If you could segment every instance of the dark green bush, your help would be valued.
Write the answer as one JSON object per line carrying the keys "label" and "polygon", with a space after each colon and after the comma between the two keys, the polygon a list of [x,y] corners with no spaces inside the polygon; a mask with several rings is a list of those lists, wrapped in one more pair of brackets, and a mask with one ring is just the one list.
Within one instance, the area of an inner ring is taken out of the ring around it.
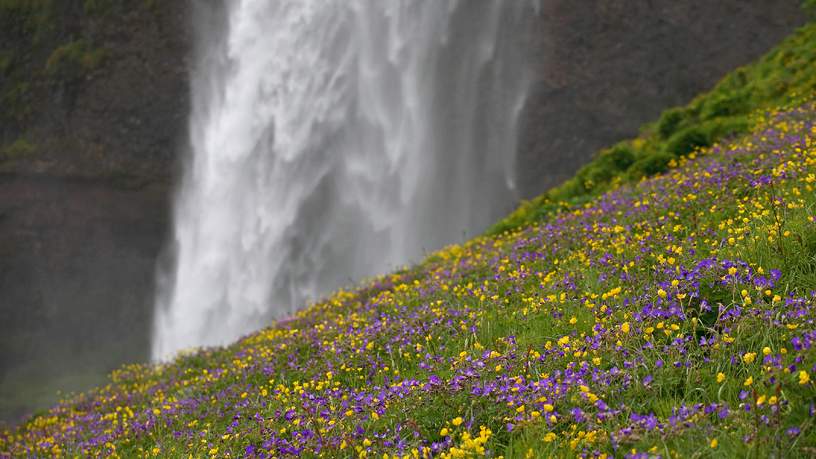
{"label": "dark green bush", "polygon": [[693,126],[676,133],[667,142],[665,148],[666,152],[678,157],[686,155],[699,148],[711,145],[712,141],[703,128],[699,126]]}
{"label": "dark green bush", "polygon": [[718,119],[710,122],[705,125],[706,135],[711,139],[719,139],[747,132],[751,130],[751,124],[747,116],[738,116],[736,117]]}
{"label": "dark green bush", "polygon": [[701,111],[701,119],[711,119],[721,117],[725,117],[743,113],[750,110],[751,102],[749,93],[744,90],[724,92],[706,100]]}
{"label": "dark green bush", "polygon": [[674,108],[665,111],[658,120],[657,129],[658,134],[661,138],[666,139],[676,132],[677,129],[684,119],[684,110],[681,108]]}
{"label": "dark green bush", "polygon": [[577,174],[576,176],[566,181],[557,189],[557,193],[554,193],[554,197],[559,200],[567,200],[576,196],[582,195],[590,191],[585,187],[586,183],[582,174]]}
{"label": "dark green bush", "polygon": [[644,177],[655,175],[667,171],[669,168],[669,164],[674,158],[674,156],[666,153],[659,153],[647,156],[636,161],[629,170],[629,177],[634,180]]}
{"label": "dark green bush", "polygon": [[575,196],[584,192],[592,192],[603,191],[612,180],[628,169],[636,160],[635,154],[630,146],[624,143],[621,143],[601,152],[597,159],[581,169],[577,175],[577,182],[581,185],[580,189],[577,185],[575,190],[570,190],[569,196]]}
{"label": "dark green bush", "polygon": [[601,153],[599,160],[604,164],[618,171],[625,171],[636,161],[636,156],[634,151],[631,146],[625,143],[620,143]]}
{"label": "dark green bush", "polygon": [[604,164],[593,164],[592,167],[588,168],[583,176],[585,191],[590,191],[599,188],[603,185],[608,183],[617,175],[618,171],[609,167],[604,167]]}

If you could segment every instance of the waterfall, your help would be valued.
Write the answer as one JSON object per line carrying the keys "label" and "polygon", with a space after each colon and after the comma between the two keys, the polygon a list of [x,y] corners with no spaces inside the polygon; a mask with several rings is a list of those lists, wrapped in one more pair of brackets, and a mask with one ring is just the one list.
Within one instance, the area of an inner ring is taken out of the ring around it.
{"label": "waterfall", "polygon": [[262,327],[337,288],[422,258],[426,252],[477,234],[510,210],[517,200],[514,187],[517,122],[525,100],[527,86],[520,29],[533,8],[525,2],[510,0],[241,0],[214,6],[195,1],[198,48],[192,73],[192,106],[190,120],[190,151],[174,208],[173,267],[159,277],[152,354],[157,361],[188,347],[223,344]]}

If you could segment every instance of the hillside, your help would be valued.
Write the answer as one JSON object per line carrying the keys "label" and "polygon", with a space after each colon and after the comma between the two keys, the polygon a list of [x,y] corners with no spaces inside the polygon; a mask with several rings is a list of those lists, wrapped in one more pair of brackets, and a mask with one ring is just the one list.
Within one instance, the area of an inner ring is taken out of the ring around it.
{"label": "hillside", "polygon": [[690,154],[696,149],[709,146],[718,141],[751,130],[757,122],[751,117],[755,111],[788,105],[795,97],[805,97],[816,93],[816,71],[812,68],[816,57],[816,22],[802,27],[757,61],[731,72],[709,91],[699,95],[687,105],[673,108],[663,112],[657,121],[644,125],[639,136],[625,140],[603,150],[577,171],[574,177],[521,205],[517,210],[490,229],[487,233],[494,234],[530,223],[566,204],[580,204],[622,183],[634,183],[642,178],[666,171],[674,159]]}
{"label": "hillside", "polygon": [[[0,422],[14,420],[55,403],[55,390],[83,390],[104,381],[105,375],[125,362],[148,360],[155,303],[157,266],[170,264],[171,210],[189,145],[188,130],[195,89],[191,76],[203,46],[222,28],[223,14],[201,8],[232,3],[215,0],[0,0]],[[529,50],[530,92],[524,104],[518,142],[515,183],[520,197],[530,198],[568,178],[600,148],[637,134],[639,125],[657,117],[663,108],[684,103],[713,85],[723,74],[760,56],[804,22],[799,0],[631,1],[578,2],[565,0],[541,0],[539,14],[528,16],[529,30],[520,26],[510,39]],[[460,16],[456,28],[475,23],[472,17]],[[452,42],[472,43],[467,34],[460,34]],[[457,62],[460,53],[454,49],[448,62]],[[474,1],[477,9],[493,3]],[[198,33],[195,23],[207,23]]]}
{"label": "hillside", "polygon": [[[16,455],[195,457],[344,456],[374,457],[565,456],[607,457],[696,456],[736,457],[809,456],[816,454],[816,352],[816,105],[808,82],[804,92],[789,90],[740,110],[741,128],[666,159],[662,176],[611,181],[609,187],[524,218],[500,231],[435,253],[420,265],[375,280],[356,290],[342,291],[286,321],[245,338],[230,347],[197,351],[162,366],[131,365],[113,373],[108,385],[74,397],[0,435],[0,452]],[[776,62],[776,69],[791,69],[790,62],[811,51],[812,39],[800,48],[781,46],[795,54]],[[795,74],[813,76],[812,64],[806,63]],[[812,37],[813,25],[796,35]]]}

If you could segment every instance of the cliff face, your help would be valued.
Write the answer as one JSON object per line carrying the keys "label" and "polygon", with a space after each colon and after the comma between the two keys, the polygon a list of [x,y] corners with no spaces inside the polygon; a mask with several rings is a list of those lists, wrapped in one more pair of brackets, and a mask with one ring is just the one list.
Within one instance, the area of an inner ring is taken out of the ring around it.
{"label": "cliff face", "polygon": [[[189,93],[187,72],[191,46],[188,1],[6,0],[0,3],[0,233],[0,419],[18,415],[35,406],[50,402],[55,389],[83,388],[120,363],[147,357],[156,261],[168,231],[169,204],[180,151],[184,152]],[[636,133],[639,125],[656,117],[663,108],[687,101],[729,70],[756,57],[794,29],[803,19],[797,0],[652,1],[648,2],[543,0],[529,41],[535,81],[526,109],[519,156],[519,185],[524,196],[532,196],[568,177],[599,148]]]}
{"label": "cliff face", "polygon": [[9,0],[4,8],[0,32],[6,65],[0,84],[4,105],[0,130],[0,172],[21,175],[114,180],[125,185],[137,185],[145,182],[166,181],[171,177],[176,147],[184,138],[188,106],[187,67],[190,45],[186,1],[171,2],[104,0],[61,2],[54,0]]}
{"label": "cliff face", "polygon": [[543,0],[530,43],[531,61],[534,67],[534,84],[525,109],[518,163],[518,180],[521,193],[526,198],[535,196],[571,177],[598,150],[637,133],[639,126],[656,118],[663,109],[688,102],[697,94],[710,88],[727,72],[758,57],[806,20],[798,1],[757,0],[687,1],[655,0],[642,2]]}
{"label": "cliff face", "polygon": [[147,356],[155,264],[168,227],[169,199],[178,149],[185,137],[188,106],[187,69],[190,42],[186,2],[64,1],[21,0],[0,2],[0,62],[0,96],[3,100],[0,127],[0,419],[17,416],[31,407],[51,402],[57,389],[82,389],[122,362],[143,360]]}

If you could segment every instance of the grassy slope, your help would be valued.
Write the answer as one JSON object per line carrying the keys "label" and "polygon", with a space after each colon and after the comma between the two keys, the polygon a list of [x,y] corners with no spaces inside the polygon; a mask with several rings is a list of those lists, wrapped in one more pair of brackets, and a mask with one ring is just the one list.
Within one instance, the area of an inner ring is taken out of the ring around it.
{"label": "grassy slope", "polygon": [[816,385],[816,267],[816,106],[811,102],[787,112],[755,115],[753,135],[676,159],[676,168],[664,175],[619,188],[535,222],[528,214],[516,229],[444,249],[415,268],[378,279],[358,290],[341,293],[300,313],[296,319],[250,336],[228,348],[203,350],[161,367],[130,366],[113,373],[110,384],[69,400],[0,435],[0,455],[59,454],[175,457],[292,455],[361,456],[447,454],[456,457],[483,453],[511,457],[642,454],[720,456],[816,455]]}
{"label": "grassy slope", "polygon": [[[757,124],[752,115],[756,110],[789,106],[792,102],[816,92],[816,71],[813,64],[816,60],[816,21],[799,30],[756,62],[731,72],[710,91],[699,96],[687,105],[665,111],[657,121],[644,126],[639,137],[621,142],[599,153],[593,161],[580,169],[572,179],[542,195],[521,205],[518,210],[492,227],[487,234],[496,234],[526,225],[568,205],[580,204],[622,183],[633,183],[645,177],[664,172],[679,158],[724,139],[747,132]],[[816,1],[812,7],[816,13]]]}

